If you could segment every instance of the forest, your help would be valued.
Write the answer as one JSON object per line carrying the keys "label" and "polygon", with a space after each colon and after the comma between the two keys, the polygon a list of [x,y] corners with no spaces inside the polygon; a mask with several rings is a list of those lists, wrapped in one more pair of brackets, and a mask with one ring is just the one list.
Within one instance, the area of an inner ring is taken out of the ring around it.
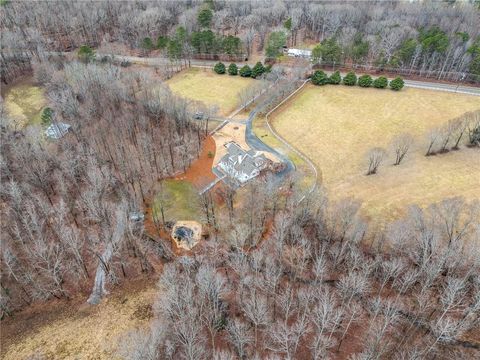
{"label": "forest", "polygon": [[[118,43],[145,53],[158,48],[173,60],[207,54],[218,57],[221,53],[231,57],[242,54],[249,57],[255,49],[262,49],[278,42],[297,47],[315,43],[314,58],[325,64],[346,64],[351,67],[368,69],[385,68],[401,72],[444,79],[478,82],[480,73],[480,21],[478,15],[478,2],[392,2],[372,1],[358,2],[338,1],[332,2],[310,1],[206,1],[206,8],[203,1],[151,1],[129,2],[101,1],[64,2],[44,1],[40,3],[23,1],[6,1],[2,6],[2,82],[9,82],[20,74],[31,71],[31,58],[46,57],[51,51],[69,51],[84,45],[97,47],[104,43]],[[278,36],[280,31],[286,37]]]}
{"label": "forest", "polygon": [[[273,109],[305,80],[298,69],[289,71],[277,64],[284,46],[312,49],[311,69],[336,67],[360,72],[380,69],[405,76],[479,85],[480,81],[480,6],[478,2],[289,1],[104,1],[1,1],[1,86],[9,86],[26,77],[43,89],[48,106],[42,111],[42,125],[18,126],[0,101],[0,226],[1,240],[0,321],[15,320],[15,315],[38,304],[68,303],[80,297],[92,307],[105,301],[112,289],[120,289],[134,279],[143,278],[156,284],[152,313],[147,326],[131,329],[114,341],[113,357],[128,359],[352,359],[474,359],[480,355],[480,200],[452,195],[428,206],[410,205],[403,215],[378,231],[361,215],[361,202],[351,196],[331,199],[321,184],[306,195],[299,173],[294,171],[280,180],[271,173],[253,180],[241,189],[223,188],[215,192],[200,192],[190,200],[208,231],[200,245],[185,253],[173,247],[168,235],[172,224],[165,220],[162,181],[184,174],[199,157],[209,137],[209,119],[217,115],[217,108],[180,96],[166,85],[174,65],[186,66],[191,59],[232,61],[231,66],[207,70],[225,77],[243,73],[234,63],[265,54],[266,63],[251,84],[238,94],[243,109],[264,114]],[[469,137],[468,151],[479,151],[478,110],[437,129],[437,144],[448,134],[449,140]],[[115,48],[126,56],[165,58],[167,63],[150,68],[94,56]],[[45,140],[41,126],[68,122],[72,130],[59,141]],[[396,166],[401,163],[413,141],[398,137]],[[327,75],[318,70],[311,81],[317,85],[327,84]],[[151,214],[152,199],[159,192],[159,213]],[[49,358],[39,349],[30,359]],[[368,74],[363,81],[380,89]],[[374,178],[380,164],[367,170]],[[145,222],[135,219],[138,213],[148,216]]]}

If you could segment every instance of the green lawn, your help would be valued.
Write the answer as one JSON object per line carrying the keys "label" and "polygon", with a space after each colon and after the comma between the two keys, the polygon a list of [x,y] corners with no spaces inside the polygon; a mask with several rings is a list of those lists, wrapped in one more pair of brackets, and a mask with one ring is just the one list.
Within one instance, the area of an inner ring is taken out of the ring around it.
{"label": "green lawn", "polygon": [[169,179],[162,182],[160,190],[154,199],[153,210],[154,217],[161,219],[160,209],[162,201],[166,221],[191,220],[201,221],[201,213],[199,203],[199,199],[197,191],[191,183],[181,180]]}

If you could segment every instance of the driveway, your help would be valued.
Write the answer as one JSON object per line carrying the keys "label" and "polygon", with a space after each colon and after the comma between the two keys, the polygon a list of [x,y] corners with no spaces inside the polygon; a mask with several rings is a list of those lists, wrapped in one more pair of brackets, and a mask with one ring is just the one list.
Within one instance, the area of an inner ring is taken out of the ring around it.
{"label": "driveway", "polygon": [[254,119],[256,115],[256,111],[252,111],[249,115],[246,123],[245,138],[248,145],[253,149],[259,151],[263,151],[268,152],[272,154],[277,157],[280,161],[286,165],[284,170],[283,170],[275,175],[282,177],[290,172],[295,170],[295,165],[288,157],[272,148],[257,137],[253,131],[252,124]]}

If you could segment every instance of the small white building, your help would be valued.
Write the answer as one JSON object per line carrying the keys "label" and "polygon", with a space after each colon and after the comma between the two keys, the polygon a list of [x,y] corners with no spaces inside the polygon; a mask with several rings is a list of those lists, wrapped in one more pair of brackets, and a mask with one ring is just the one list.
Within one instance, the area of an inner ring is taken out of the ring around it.
{"label": "small white building", "polygon": [[312,54],[312,50],[300,49],[288,48],[290,49],[286,49],[286,53],[288,56],[295,57],[307,58],[311,58]]}
{"label": "small white building", "polygon": [[45,135],[50,138],[53,139],[57,140],[66,135],[71,128],[71,125],[65,123],[59,122],[55,122],[57,123],[53,123],[49,126],[47,128],[45,131]]}

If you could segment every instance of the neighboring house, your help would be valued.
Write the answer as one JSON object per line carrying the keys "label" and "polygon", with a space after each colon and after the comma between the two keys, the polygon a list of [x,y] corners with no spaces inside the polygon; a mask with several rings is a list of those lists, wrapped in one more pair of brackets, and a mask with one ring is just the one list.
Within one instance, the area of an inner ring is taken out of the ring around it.
{"label": "neighboring house", "polygon": [[232,141],[227,143],[224,145],[227,149],[227,153],[221,158],[219,162],[214,168],[214,173],[219,177],[236,186],[243,186],[245,183],[259,175],[261,170],[263,170],[268,164],[268,159],[263,154],[259,154],[254,150],[245,151],[236,143]]}
{"label": "neighboring house", "polygon": [[310,58],[312,54],[312,51],[310,50],[297,49],[289,48],[290,49],[285,49],[284,51],[288,56],[295,57]]}
{"label": "neighboring house", "polygon": [[65,135],[66,134],[67,134],[71,127],[71,125],[65,123],[59,122],[58,122],[50,124],[45,131],[45,135],[50,138],[55,140],[59,139]]}

